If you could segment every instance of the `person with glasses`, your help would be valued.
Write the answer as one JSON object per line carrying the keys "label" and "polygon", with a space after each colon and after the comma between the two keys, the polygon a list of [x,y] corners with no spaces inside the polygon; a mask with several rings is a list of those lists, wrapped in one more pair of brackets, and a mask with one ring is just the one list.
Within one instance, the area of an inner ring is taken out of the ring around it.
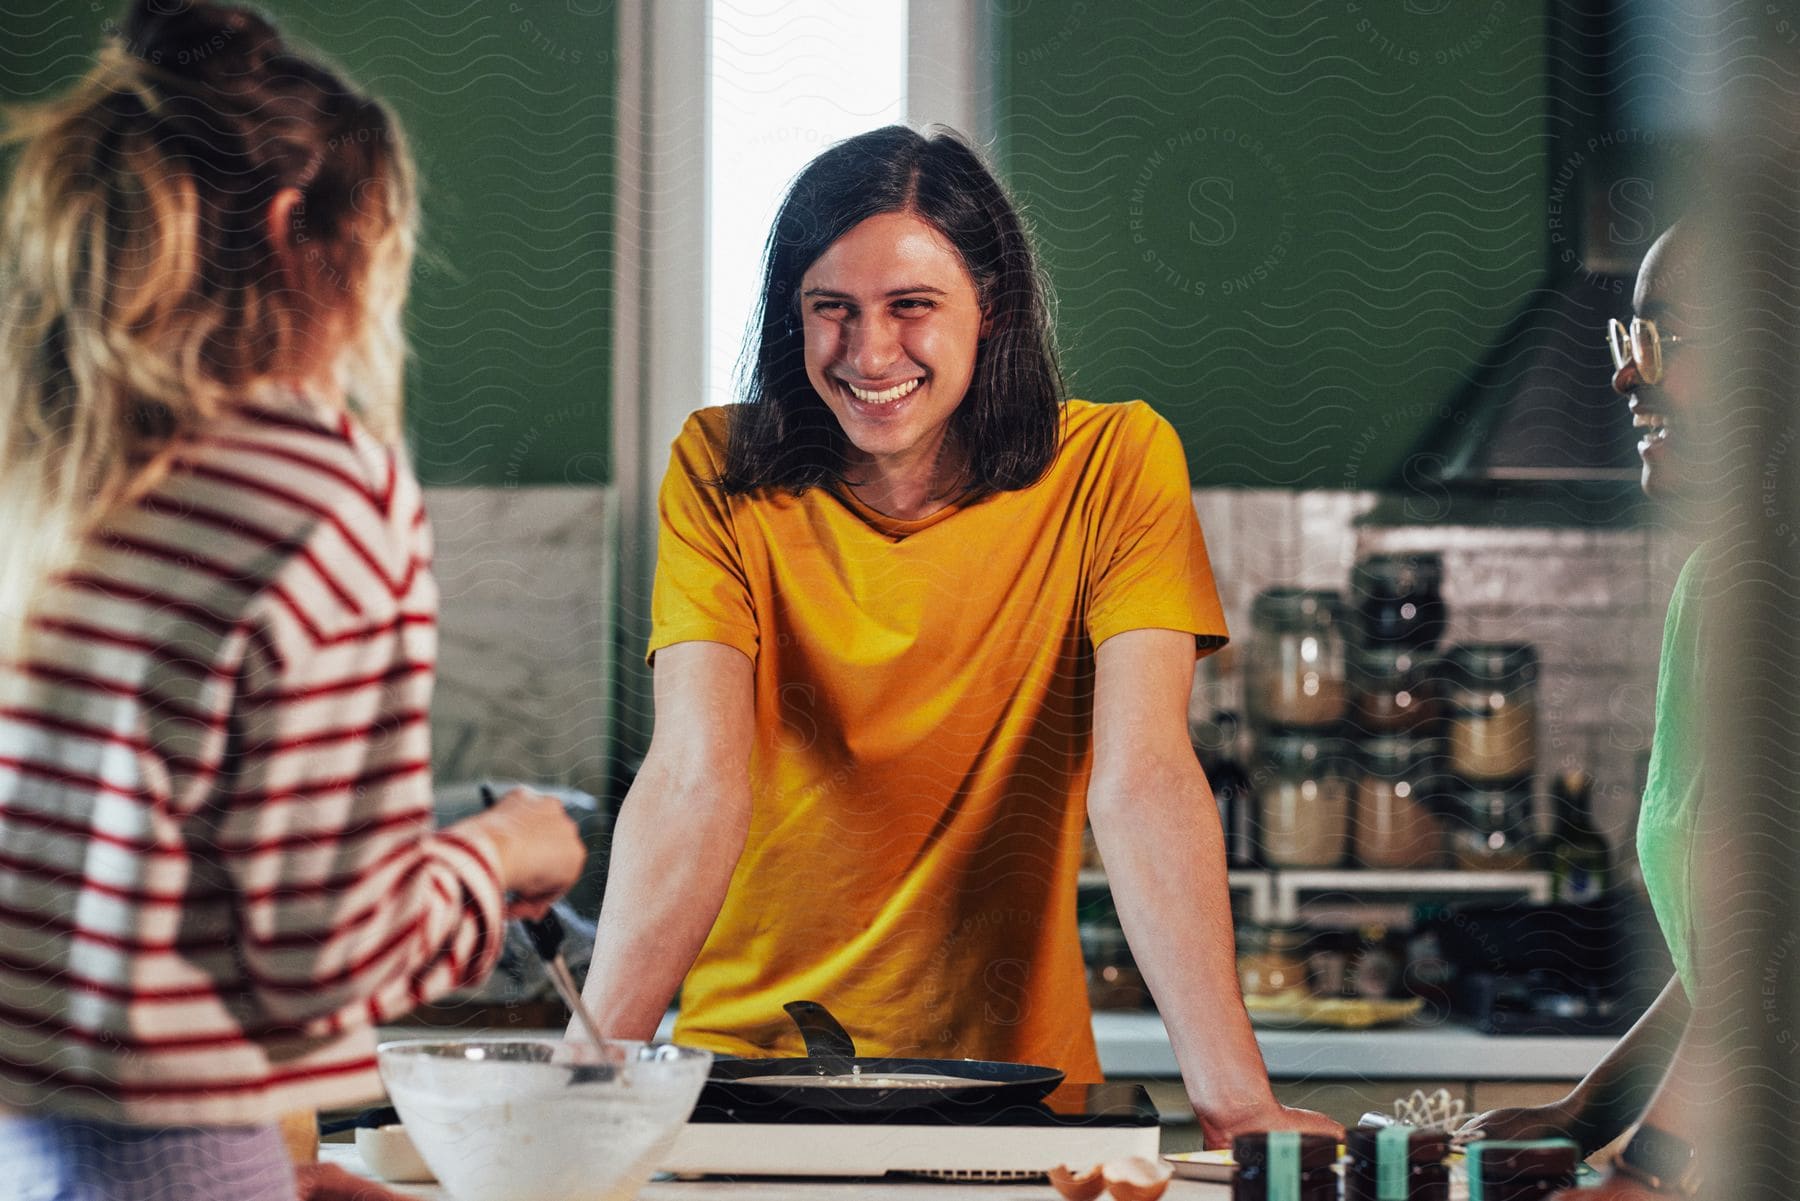
{"label": "person with glasses", "polygon": [[[1702,622],[1701,599],[1709,550],[1704,545],[1684,564],[1670,601],[1661,654],[1651,759],[1638,825],[1637,852],[1647,893],[1678,970],[1651,1007],[1605,1058],[1568,1095],[1548,1105],[1497,1109],[1475,1116],[1459,1132],[1462,1138],[1525,1139],[1567,1137],[1589,1154],[1616,1141],[1636,1124],[1602,1185],[1561,1194],[1565,1199],[1620,1199],[1698,1195],[1700,1163],[1686,1130],[1703,1056],[1690,1022],[1696,985],[1696,883],[1690,872],[1702,793]],[[1704,473],[1690,424],[1700,403],[1701,367],[1692,351],[1702,324],[1697,285],[1705,259],[1700,231],[1683,223],[1666,232],[1651,248],[1638,273],[1630,320],[1612,319],[1607,330],[1614,365],[1613,388],[1625,400],[1634,427],[1640,430],[1641,488],[1652,499],[1679,507]]]}

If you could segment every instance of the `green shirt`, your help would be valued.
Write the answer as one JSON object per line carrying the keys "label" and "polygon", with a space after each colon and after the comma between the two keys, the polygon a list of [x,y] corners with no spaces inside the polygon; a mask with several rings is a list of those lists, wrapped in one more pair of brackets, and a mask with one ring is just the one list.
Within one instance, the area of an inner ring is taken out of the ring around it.
{"label": "green shirt", "polygon": [[1649,898],[1689,999],[1696,997],[1695,949],[1697,825],[1702,793],[1705,712],[1702,643],[1702,603],[1705,546],[1692,554],[1679,575],[1667,612],[1659,670],[1653,742],[1637,835],[1638,858]]}

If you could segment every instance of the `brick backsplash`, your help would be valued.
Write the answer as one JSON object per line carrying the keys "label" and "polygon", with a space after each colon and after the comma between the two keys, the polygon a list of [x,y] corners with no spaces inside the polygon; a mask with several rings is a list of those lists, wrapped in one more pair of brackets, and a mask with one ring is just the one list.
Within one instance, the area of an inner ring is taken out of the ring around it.
{"label": "brick backsplash", "polygon": [[1437,525],[1356,526],[1379,499],[1373,492],[1204,489],[1194,492],[1235,646],[1203,667],[1195,684],[1194,715],[1242,705],[1237,656],[1250,633],[1249,610],[1253,596],[1266,587],[1283,584],[1344,590],[1356,558],[1381,551],[1436,551],[1444,556],[1444,595],[1451,614],[1447,641],[1525,641],[1539,647],[1540,793],[1559,769],[1582,766],[1596,777],[1596,818],[1613,845],[1630,853],[1645,756],[1649,747],[1663,614],[1676,574],[1694,544],[1680,534],[1659,528],[1563,529]]}

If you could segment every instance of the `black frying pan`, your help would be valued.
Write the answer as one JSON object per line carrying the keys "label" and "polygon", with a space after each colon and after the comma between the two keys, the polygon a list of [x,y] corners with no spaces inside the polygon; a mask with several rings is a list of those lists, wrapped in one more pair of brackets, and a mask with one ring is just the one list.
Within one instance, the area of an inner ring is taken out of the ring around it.
{"label": "black frying pan", "polygon": [[[784,1007],[801,1031],[808,1053],[805,1057],[716,1059],[698,1108],[770,1115],[807,1111],[826,1114],[891,1113],[913,1110],[985,1109],[1037,1102],[1063,1082],[1064,1072],[1052,1068],[1004,1062],[856,1056],[853,1040],[822,1004],[795,1000]],[[929,1087],[910,1083],[930,1081]]]}

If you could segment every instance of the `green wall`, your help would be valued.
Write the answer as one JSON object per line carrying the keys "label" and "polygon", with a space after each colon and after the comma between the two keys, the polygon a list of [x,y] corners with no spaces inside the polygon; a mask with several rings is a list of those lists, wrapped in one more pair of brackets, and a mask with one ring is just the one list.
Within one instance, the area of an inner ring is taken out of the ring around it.
{"label": "green wall", "polygon": [[1073,394],[1103,401],[1145,397],[1181,429],[1197,484],[1374,487],[1395,482],[1404,459],[1540,276],[1547,249],[1543,0],[1285,0],[1191,3],[1187,0],[995,0],[996,127],[1000,168],[1028,211],[1060,301],[1058,328]]}
{"label": "green wall", "polygon": [[[372,4],[349,0],[265,4],[290,37],[317,48],[396,109],[410,134],[423,178],[424,227],[408,319],[415,359],[409,374],[410,425],[420,476],[432,484],[598,484],[612,479],[610,388],[617,26],[611,0],[479,0],[398,0]],[[86,0],[39,0],[0,11],[0,98],[14,102],[48,95],[85,70],[105,26],[125,5]]]}

